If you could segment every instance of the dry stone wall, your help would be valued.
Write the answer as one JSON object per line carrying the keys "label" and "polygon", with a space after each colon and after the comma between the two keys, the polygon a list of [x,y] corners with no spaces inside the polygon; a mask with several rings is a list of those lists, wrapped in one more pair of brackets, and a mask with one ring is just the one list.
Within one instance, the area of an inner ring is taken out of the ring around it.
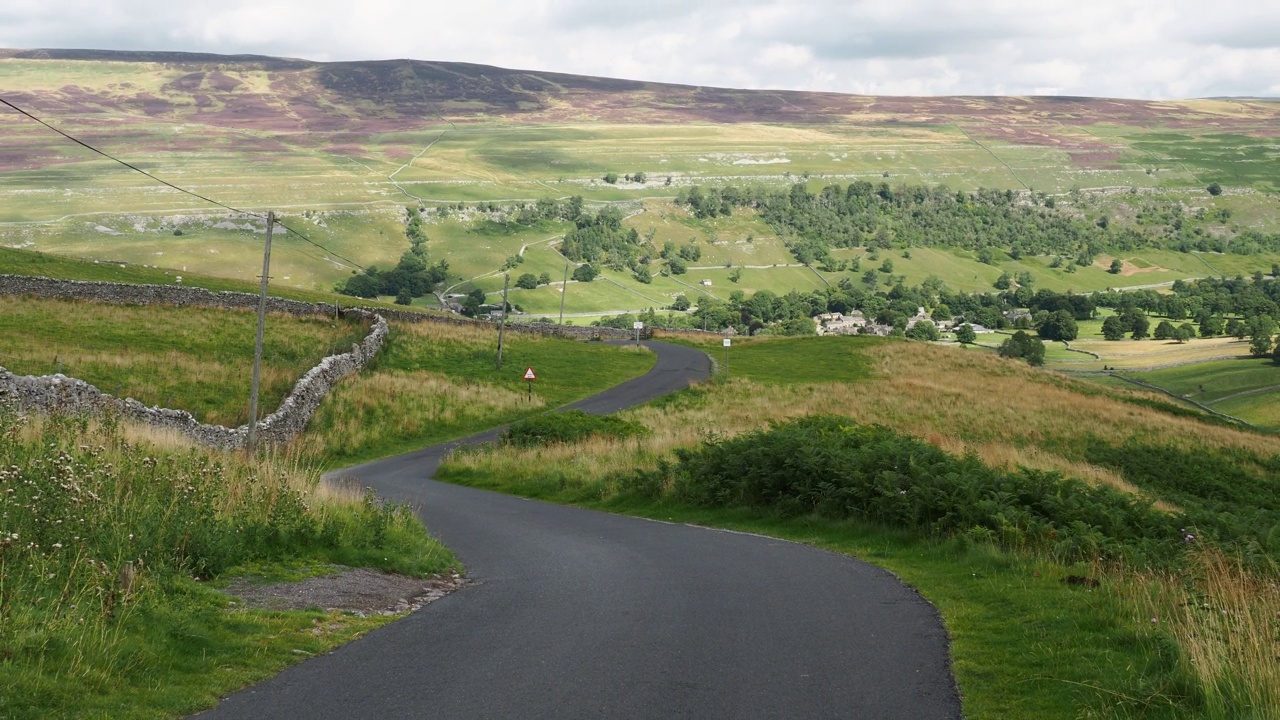
{"label": "dry stone wall", "polygon": [[[112,413],[124,418],[164,429],[174,430],[204,445],[225,449],[242,448],[247,443],[248,424],[235,428],[200,423],[187,411],[145,406],[132,398],[117,398],[84,381],[59,374],[50,376],[18,376],[0,366],[0,403],[11,402],[21,410],[49,413]],[[257,423],[258,437],[265,443],[285,443],[300,434],[320,403],[338,380],[363,368],[385,344],[388,328],[385,319],[374,315],[371,331],[361,343],[353,345],[351,352],[326,357],[300,378],[278,409]]]}
{"label": "dry stone wall", "polygon": [[[315,410],[339,379],[363,369],[384,345],[389,331],[386,317],[403,322],[430,322],[458,325],[492,325],[482,321],[383,308],[341,307],[326,303],[310,303],[271,297],[267,299],[267,311],[297,315],[353,316],[371,321],[371,332],[349,352],[327,357],[301,377],[277,410],[257,423],[258,438],[267,443],[285,443],[301,434]],[[199,423],[186,411],[145,406],[133,398],[116,398],[86,382],[59,374],[47,376],[18,376],[0,366],[0,403],[13,403],[21,410],[42,412],[109,413],[159,428],[174,430],[204,445],[226,449],[245,447],[249,425],[233,428]],[[169,285],[142,285],[70,280],[0,274],[0,295],[19,296],[125,304],[158,304],[233,309],[257,309],[259,298],[254,294]],[[590,339],[629,338],[633,334],[619,329],[563,326],[546,323],[509,324],[507,330]]]}
{"label": "dry stone wall", "polygon": [[[128,284],[93,281],[82,281],[0,274],[0,295],[39,297],[49,299],[80,300],[120,304],[160,304],[231,309],[257,309],[259,295],[230,291],[215,291],[178,285]],[[406,310],[357,306],[340,306],[328,303],[311,303],[268,296],[267,311],[297,315],[311,315],[342,316],[349,312],[376,314],[393,321],[413,323],[429,322],[442,324],[492,327],[495,323],[456,316],[436,315]],[[572,337],[579,339],[626,339],[634,336],[630,330],[577,326],[562,326],[550,323],[508,323],[508,331]]]}

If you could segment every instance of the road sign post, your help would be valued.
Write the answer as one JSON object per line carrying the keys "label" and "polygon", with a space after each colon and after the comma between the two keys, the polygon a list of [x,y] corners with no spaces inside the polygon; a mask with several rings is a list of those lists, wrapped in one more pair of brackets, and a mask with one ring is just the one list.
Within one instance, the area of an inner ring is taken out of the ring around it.
{"label": "road sign post", "polygon": [[532,382],[536,379],[536,375],[532,367],[527,367],[523,377],[528,383],[528,399],[531,403],[532,395]]}
{"label": "road sign post", "polygon": [[632,323],[636,334],[636,344],[639,348],[640,340],[640,333],[644,326],[644,323],[641,321],[636,321]]}
{"label": "road sign post", "polygon": [[725,337],[722,342],[724,348],[725,360],[725,375],[727,379],[729,376],[729,349],[731,346],[731,338]]}

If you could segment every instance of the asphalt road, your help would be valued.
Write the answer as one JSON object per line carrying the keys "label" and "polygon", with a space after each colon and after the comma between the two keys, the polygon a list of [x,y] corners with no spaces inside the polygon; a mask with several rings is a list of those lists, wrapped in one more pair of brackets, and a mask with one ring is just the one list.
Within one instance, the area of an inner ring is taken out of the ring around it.
{"label": "asphalt road", "polygon": [[[434,482],[429,479],[449,447],[494,438],[494,432],[341,471],[374,487],[384,497],[413,503],[426,525],[463,561],[474,584],[333,652],[292,667],[271,680],[232,695],[202,718],[807,718],[927,719],[960,717],[960,703],[949,667],[947,635],[934,608],[886,571],[847,557],[766,537],[612,515]],[[650,374],[574,405],[588,412],[609,413],[675,390],[709,374],[708,357],[689,348],[650,342],[660,358]]]}

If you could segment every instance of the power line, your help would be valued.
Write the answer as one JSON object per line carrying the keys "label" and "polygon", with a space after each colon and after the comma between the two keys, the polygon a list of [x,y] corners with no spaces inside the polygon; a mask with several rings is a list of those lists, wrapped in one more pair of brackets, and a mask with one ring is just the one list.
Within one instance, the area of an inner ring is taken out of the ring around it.
{"label": "power line", "polygon": [[[236,208],[167,181],[85,142],[61,130],[0,96],[0,103],[71,141],[93,152],[136,172],[141,174],[154,181],[173,189],[230,211],[256,218],[267,219],[264,215]],[[277,219],[276,223],[294,236],[355,267],[364,270],[362,265],[331,250]]]}

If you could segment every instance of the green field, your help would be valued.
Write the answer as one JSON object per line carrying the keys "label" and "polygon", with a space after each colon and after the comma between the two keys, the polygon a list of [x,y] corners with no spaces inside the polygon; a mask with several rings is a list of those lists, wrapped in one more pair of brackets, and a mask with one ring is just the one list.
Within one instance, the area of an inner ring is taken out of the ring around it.
{"label": "green field", "polygon": [[1204,362],[1170,368],[1132,373],[1135,378],[1166,389],[1178,395],[1201,403],[1221,412],[1240,418],[1261,429],[1280,430],[1280,366],[1265,357]]}

